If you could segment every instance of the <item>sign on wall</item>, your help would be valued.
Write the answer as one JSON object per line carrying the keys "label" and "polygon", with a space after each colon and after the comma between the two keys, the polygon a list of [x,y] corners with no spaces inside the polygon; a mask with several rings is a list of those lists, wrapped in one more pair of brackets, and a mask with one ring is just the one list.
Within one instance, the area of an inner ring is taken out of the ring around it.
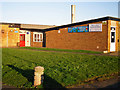
{"label": "sign on wall", "polygon": [[68,28],[68,32],[70,33],[77,32],[89,32],[88,26],[81,26],[77,27],[74,27]]}
{"label": "sign on wall", "polygon": [[16,33],[18,33],[18,31],[13,31]]}
{"label": "sign on wall", "polygon": [[116,21],[111,21],[111,26],[116,26]]}
{"label": "sign on wall", "polygon": [[120,26],[120,21],[119,24]]}
{"label": "sign on wall", "polygon": [[102,24],[89,24],[89,32],[102,32]]}
{"label": "sign on wall", "polygon": [[20,25],[18,24],[9,24],[9,27],[12,28],[20,28]]}

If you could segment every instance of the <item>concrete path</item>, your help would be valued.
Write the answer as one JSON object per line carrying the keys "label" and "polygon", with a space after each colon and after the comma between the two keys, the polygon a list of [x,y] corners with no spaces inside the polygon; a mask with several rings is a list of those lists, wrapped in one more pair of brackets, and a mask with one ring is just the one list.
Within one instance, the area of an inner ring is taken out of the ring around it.
{"label": "concrete path", "polygon": [[11,88],[16,88],[16,87],[3,84],[2,85],[3,90],[4,88],[8,88],[13,89]]}
{"label": "concrete path", "polygon": [[113,78],[115,79],[111,79],[103,81],[95,81],[97,82],[87,84],[74,87],[72,88],[93,88],[97,89],[104,88],[119,88],[120,90],[120,78]]}
{"label": "concrete path", "polygon": [[105,53],[98,54],[90,53],[86,53],[76,52],[72,52],[60,51],[56,51],[44,50],[32,49],[28,49],[20,48],[16,48],[19,49],[28,50],[37,51],[48,52],[52,52],[65,53],[70,53],[79,54],[86,55],[90,55],[103,56],[120,56],[120,52],[114,52],[116,53],[112,52],[114,53],[109,53],[105,54]]}
{"label": "concrete path", "polygon": [[[114,90],[120,89],[120,76],[119,78],[115,78],[103,81],[96,81],[93,83],[86,84],[84,85],[76,86],[68,88],[67,87],[68,90],[71,89],[77,89],[90,88],[95,88],[93,89],[98,90],[102,88],[117,88]],[[4,89],[8,90],[6,89],[10,89],[13,90],[11,89],[18,90],[21,88],[17,88],[12,86],[6,85],[2,85],[2,89],[4,90]],[[57,89],[56,88],[56,90],[57,90]],[[61,88],[61,90],[62,90],[62,89]]]}

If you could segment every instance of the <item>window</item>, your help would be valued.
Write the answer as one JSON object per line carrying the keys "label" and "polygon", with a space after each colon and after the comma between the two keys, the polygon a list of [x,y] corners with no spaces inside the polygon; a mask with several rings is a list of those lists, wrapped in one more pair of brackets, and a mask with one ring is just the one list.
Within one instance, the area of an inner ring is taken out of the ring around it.
{"label": "window", "polygon": [[111,27],[111,30],[115,30],[115,27]]}
{"label": "window", "polygon": [[111,32],[111,42],[115,42],[115,32]]}
{"label": "window", "polygon": [[43,40],[43,34],[41,33],[35,33],[34,31],[33,36],[33,42],[42,42]]}
{"label": "window", "polygon": [[20,37],[20,41],[25,41],[25,34],[21,34]]}

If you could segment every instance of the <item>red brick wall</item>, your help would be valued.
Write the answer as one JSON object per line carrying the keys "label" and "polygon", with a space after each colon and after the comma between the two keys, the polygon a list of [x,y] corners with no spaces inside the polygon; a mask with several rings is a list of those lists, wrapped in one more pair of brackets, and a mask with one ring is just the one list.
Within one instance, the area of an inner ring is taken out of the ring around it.
{"label": "red brick wall", "polygon": [[31,32],[31,47],[42,47],[43,46],[43,42],[33,42],[33,32]]}
{"label": "red brick wall", "polygon": [[0,47],[2,47],[2,30],[1,32],[2,28],[2,25],[0,23]]}
{"label": "red brick wall", "polygon": [[[48,48],[52,48],[67,49],[71,49],[86,50],[99,51],[103,51],[107,50],[108,46],[107,48],[108,43],[107,39],[108,35],[107,28],[107,24],[103,24],[102,27],[102,32],[88,32],[72,33],[68,33],[68,28],[64,29],[66,28],[60,29],[60,33],[58,33],[58,30],[54,30],[46,32],[46,47]],[[89,24],[86,24],[82,25],[78,25],[75,27],[80,26],[86,26]],[[99,23],[103,23],[101,22],[96,22]],[[100,48],[97,48],[98,47]]]}
{"label": "red brick wall", "polygon": [[118,26],[118,40],[119,38],[118,47],[118,51],[120,51],[120,23]]}

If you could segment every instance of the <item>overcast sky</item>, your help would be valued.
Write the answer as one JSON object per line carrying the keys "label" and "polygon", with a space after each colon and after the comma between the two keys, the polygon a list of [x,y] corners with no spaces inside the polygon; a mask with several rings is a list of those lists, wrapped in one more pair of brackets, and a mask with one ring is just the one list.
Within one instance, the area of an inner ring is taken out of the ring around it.
{"label": "overcast sky", "polygon": [[118,2],[1,2],[1,12],[2,16],[1,21],[4,22],[19,23],[34,24],[51,25],[59,25],[70,24],[71,22],[71,4],[76,5],[76,9],[75,18],[76,22],[78,22],[86,20],[93,19],[101,17],[108,16],[118,17]]}

